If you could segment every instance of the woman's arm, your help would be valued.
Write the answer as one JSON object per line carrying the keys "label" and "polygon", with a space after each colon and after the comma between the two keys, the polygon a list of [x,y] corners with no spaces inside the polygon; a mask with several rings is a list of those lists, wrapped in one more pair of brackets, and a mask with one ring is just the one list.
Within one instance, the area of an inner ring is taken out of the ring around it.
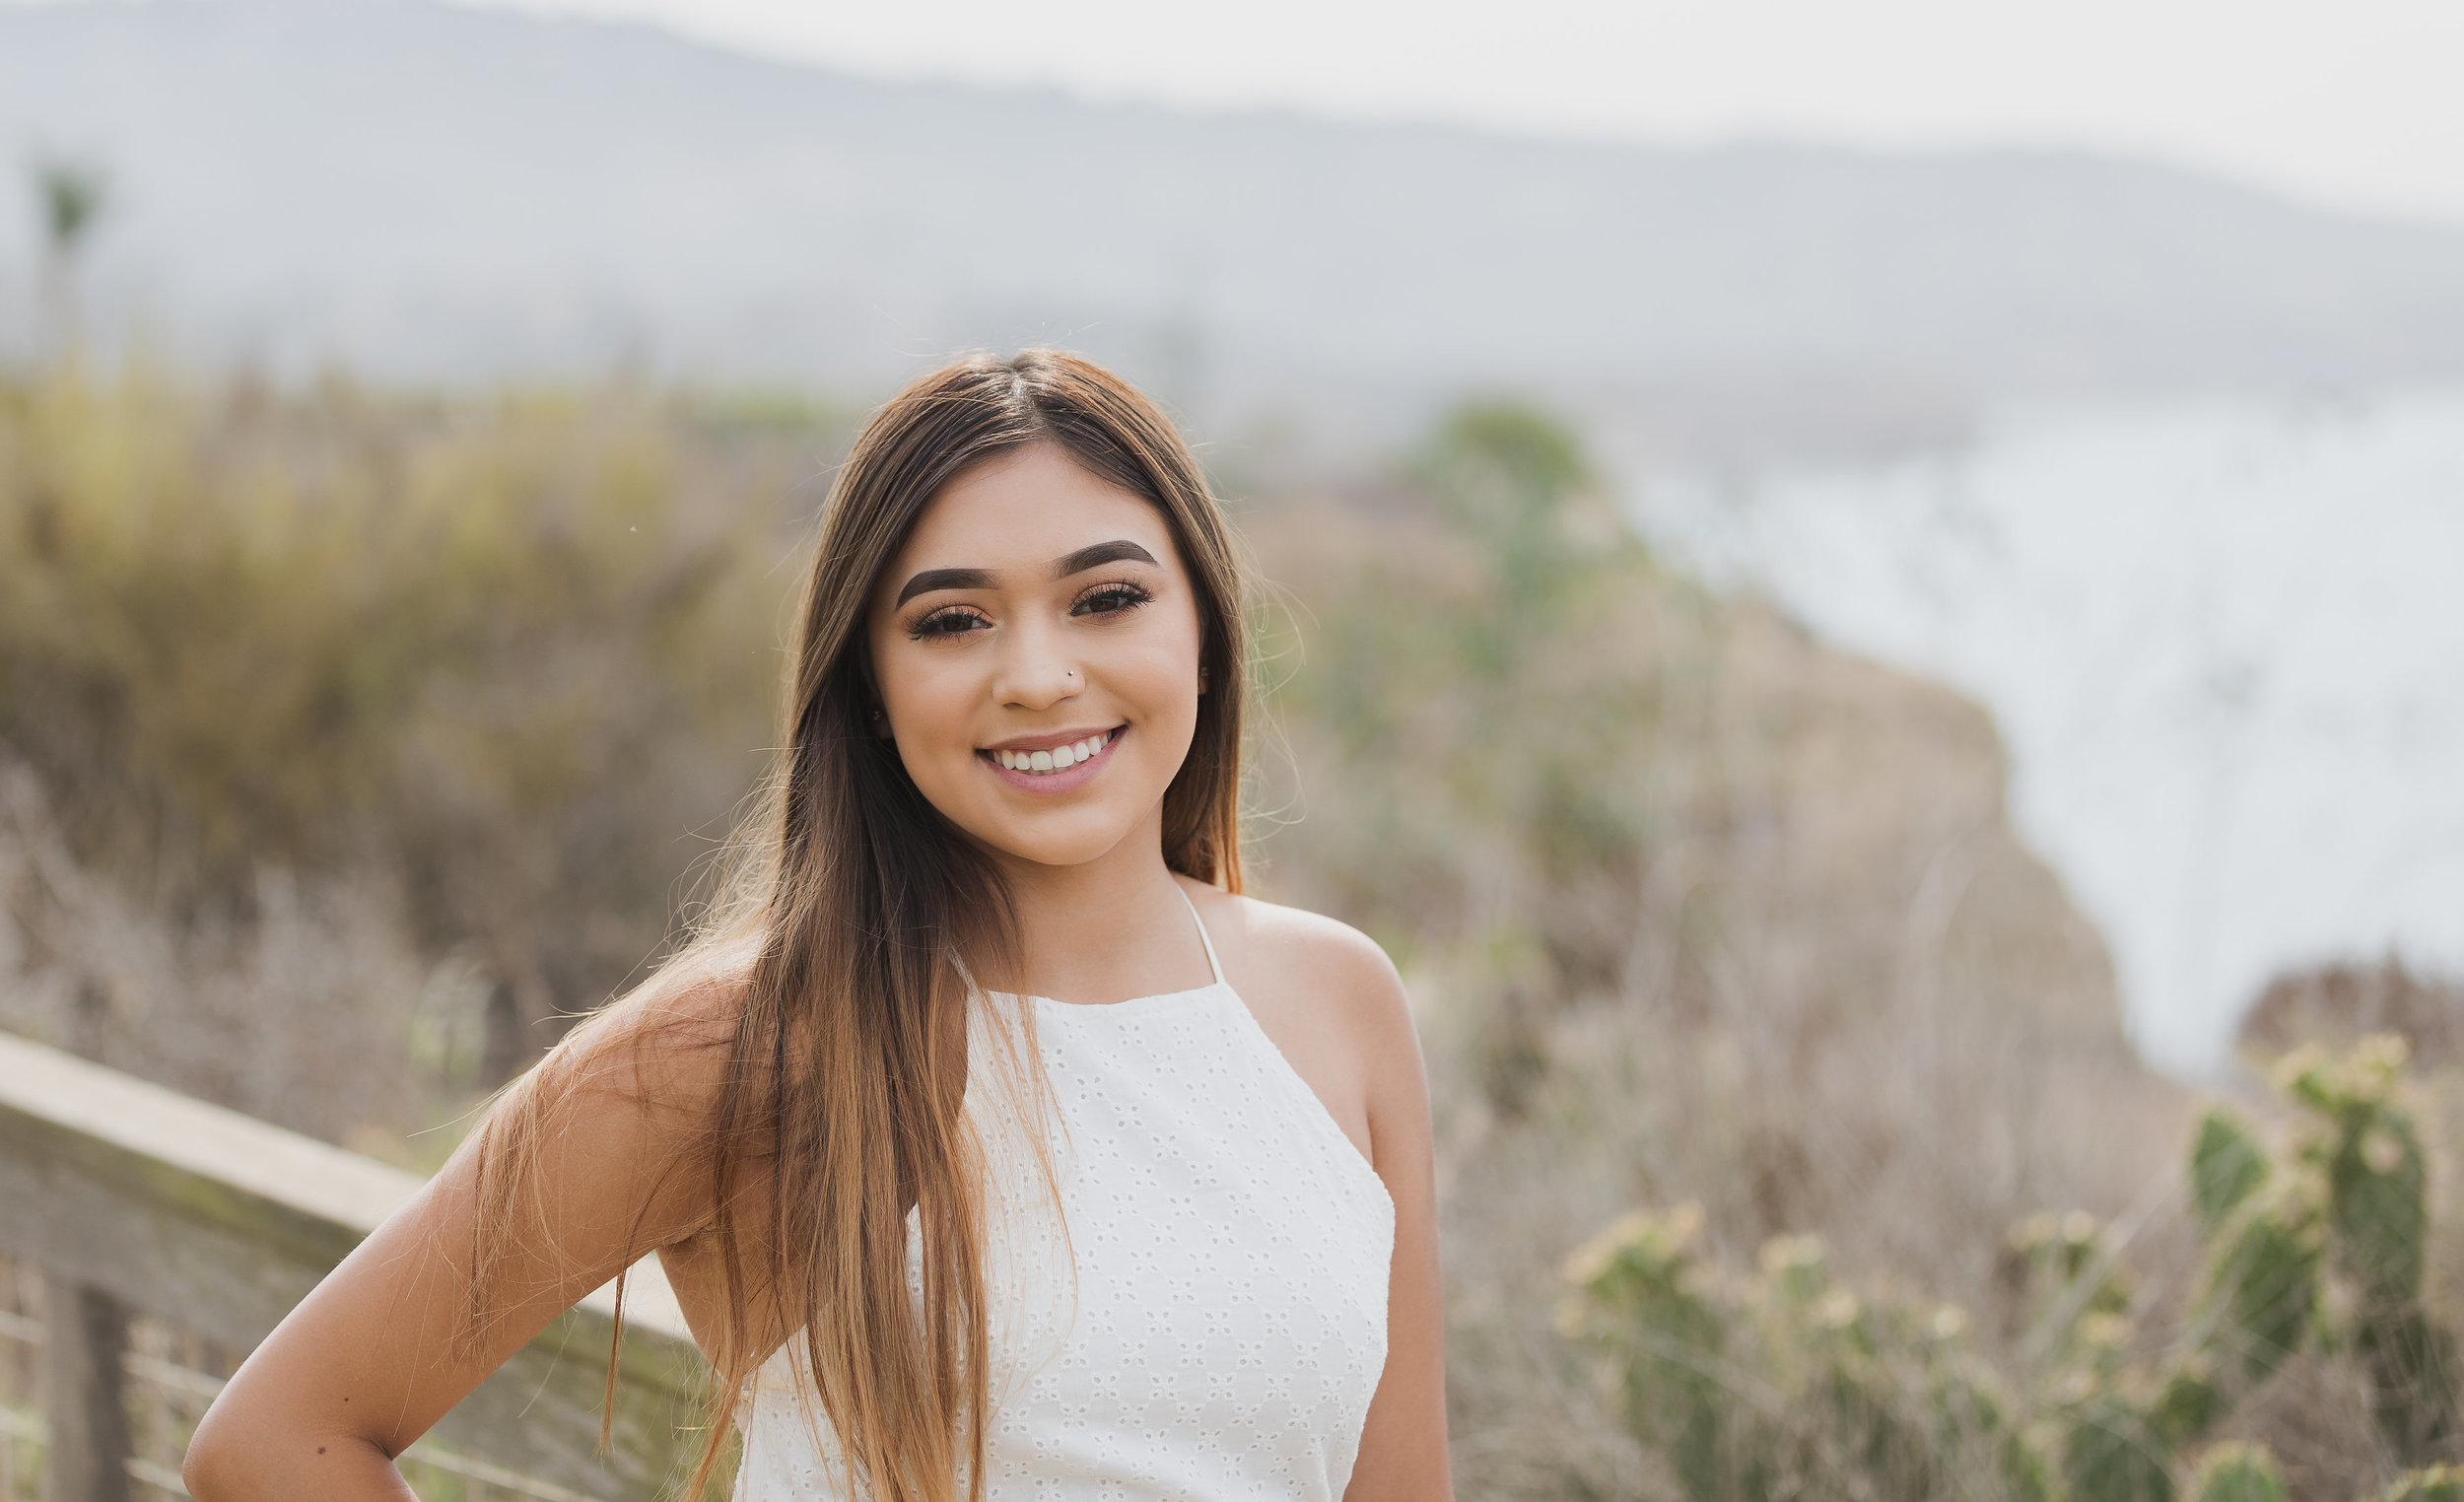
{"label": "woman's arm", "polygon": [[1444,1502],[1452,1497],[1445,1389],[1444,1327],[1436,1225],[1433,1133],[1422,1058],[1402,984],[1390,960],[1374,942],[1346,931],[1352,943],[1337,972],[1348,997],[1345,1005],[1364,1074],[1374,1165],[1394,1201],[1396,1229],[1390,1276],[1388,1360],[1367,1416],[1345,1502]]}
{"label": "woman's arm", "polygon": [[355,1502],[413,1497],[391,1461],[551,1320],[648,1250],[683,1240],[708,1221],[709,1190],[697,1150],[724,1064],[733,990],[722,982],[663,975],[576,1033],[500,1102],[491,1122],[526,1105],[536,1110],[535,1206],[493,1271],[490,1322],[473,1331],[471,1283],[482,1154],[498,1149],[501,1132],[476,1131],[443,1171],[331,1272],[247,1358],[200,1422],[182,1469],[189,1492],[201,1502]]}
{"label": "woman's arm", "polygon": [[1447,1440],[1442,1301],[1437,1244],[1432,1126],[1418,1039],[1400,978],[1385,951],[1362,933],[1328,918],[1250,899],[1223,896],[1193,885],[1196,902],[1219,914],[1224,965],[1260,1024],[1380,1176],[1395,1206],[1395,1239],[1389,1277],[1388,1352],[1345,1493],[1346,1502],[1448,1502],[1452,1495]]}

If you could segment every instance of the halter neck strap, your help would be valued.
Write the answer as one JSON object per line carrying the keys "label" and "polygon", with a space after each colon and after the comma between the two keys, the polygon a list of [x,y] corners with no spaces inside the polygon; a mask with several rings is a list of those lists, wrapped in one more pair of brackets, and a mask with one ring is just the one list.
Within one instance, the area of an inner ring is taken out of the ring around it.
{"label": "halter neck strap", "polygon": [[[1182,898],[1199,937],[1209,965],[1211,984],[1221,986],[1224,980],[1218,956],[1210,935],[1186,890],[1175,880],[1174,889]],[[944,952],[971,997],[982,994],[974,977],[954,947],[947,947]]]}
{"label": "halter neck strap", "polygon": [[1223,985],[1223,977],[1216,952],[1206,928],[1187,891],[1176,881],[1174,885],[1176,892],[1182,896],[1199,935],[1209,964],[1212,984]]}

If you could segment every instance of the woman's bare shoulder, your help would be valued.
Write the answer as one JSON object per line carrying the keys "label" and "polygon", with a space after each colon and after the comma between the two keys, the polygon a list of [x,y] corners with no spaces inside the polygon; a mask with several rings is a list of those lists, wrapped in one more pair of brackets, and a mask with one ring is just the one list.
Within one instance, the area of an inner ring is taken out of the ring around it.
{"label": "woman's bare shoulder", "polygon": [[1211,930],[1231,938],[1225,956],[1242,973],[1239,985],[1254,1001],[1271,996],[1293,1003],[1329,1021],[1371,1059],[1391,1057],[1398,1041],[1413,1041],[1416,1075],[1416,1041],[1404,988],[1396,967],[1382,946],[1356,928],[1322,914],[1215,890],[1209,915]]}
{"label": "woman's bare shoulder", "polygon": [[763,947],[759,934],[745,934],[695,944],[657,967],[649,978],[608,1004],[593,1020],[603,1017],[608,1030],[622,1035],[653,1035],[675,1028],[694,1035],[733,1034]]}
{"label": "woman's bare shoulder", "polygon": [[656,969],[647,980],[581,1021],[538,1066],[536,1088],[551,1089],[578,1109],[631,1109],[661,1116],[675,1113],[697,1118],[705,1113],[735,1065],[735,1044],[761,942],[756,936],[696,945]]}
{"label": "woman's bare shoulder", "polygon": [[503,1188],[519,1180],[536,1186],[539,1207],[559,1226],[630,1223],[654,1247],[693,1235],[710,1216],[706,1176],[692,1170],[708,1164],[714,1119],[730,1083],[744,1080],[735,1041],[758,944],[697,945],[659,968],[645,982],[585,1018],[494,1104],[483,1127],[464,1146],[468,1172]]}
{"label": "woman's bare shoulder", "polygon": [[1253,962],[1289,976],[1323,976],[1338,984],[1364,985],[1399,1001],[1403,991],[1397,971],[1383,947],[1358,929],[1328,916],[1244,895],[1220,894]]}

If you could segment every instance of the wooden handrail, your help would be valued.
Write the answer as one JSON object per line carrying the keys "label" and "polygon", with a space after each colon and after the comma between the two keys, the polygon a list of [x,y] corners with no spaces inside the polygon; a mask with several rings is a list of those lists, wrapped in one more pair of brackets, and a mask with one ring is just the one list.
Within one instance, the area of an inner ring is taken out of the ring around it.
{"label": "wooden handrail", "polygon": [[[113,1427],[125,1311],[141,1310],[234,1347],[251,1348],[360,1241],[422,1185],[415,1175],[0,1032],[0,1251],[40,1264],[46,1285],[46,1404],[55,1496],[124,1496],[125,1426]],[[698,1397],[703,1365],[655,1261],[645,1259],[628,1277],[612,1444],[603,1457],[597,1446],[614,1301],[605,1287],[558,1319],[436,1426],[439,1439],[490,1465],[578,1494],[626,1502],[657,1496],[683,1477],[699,1453]]]}

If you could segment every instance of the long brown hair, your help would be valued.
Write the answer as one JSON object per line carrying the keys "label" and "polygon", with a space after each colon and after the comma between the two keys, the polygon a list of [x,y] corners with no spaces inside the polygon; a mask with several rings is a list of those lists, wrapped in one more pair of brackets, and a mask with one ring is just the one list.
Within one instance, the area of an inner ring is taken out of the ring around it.
{"label": "long brown hair", "polygon": [[[1205,683],[1190,753],[1163,797],[1163,857],[1175,872],[1240,891],[1239,803],[1246,668],[1243,575],[1224,519],[1190,449],[1158,407],[1107,370],[1061,350],[1029,349],[1012,358],[967,357],[914,382],[870,418],[832,487],[801,604],[780,757],[767,805],[745,837],[735,900],[669,966],[734,943],[753,952],[703,1147],[727,1319],[712,1347],[711,1438],[691,1487],[698,1494],[717,1461],[741,1388],[767,1353],[748,1331],[801,1322],[802,1358],[856,1484],[883,1502],[953,1502],[963,1472],[971,1499],[983,1490],[988,1370],[978,1149],[965,1121],[968,988],[950,957],[981,956],[1002,971],[1018,952],[1011,907],[997,871],[916,787],[891,742],[872,734],[866,617],[877,581],[940,488],[969,467],[1038,443],[1055,444],[1093,475],[1150,502],[1168,521],[1197,597]],[[537,1090],[517,1090],[490,1120],[483,1153],[478,1289],[520,1212],[539,1138]],[[921,1309],[909,1290],[907,1213],[921,1222]]]}

